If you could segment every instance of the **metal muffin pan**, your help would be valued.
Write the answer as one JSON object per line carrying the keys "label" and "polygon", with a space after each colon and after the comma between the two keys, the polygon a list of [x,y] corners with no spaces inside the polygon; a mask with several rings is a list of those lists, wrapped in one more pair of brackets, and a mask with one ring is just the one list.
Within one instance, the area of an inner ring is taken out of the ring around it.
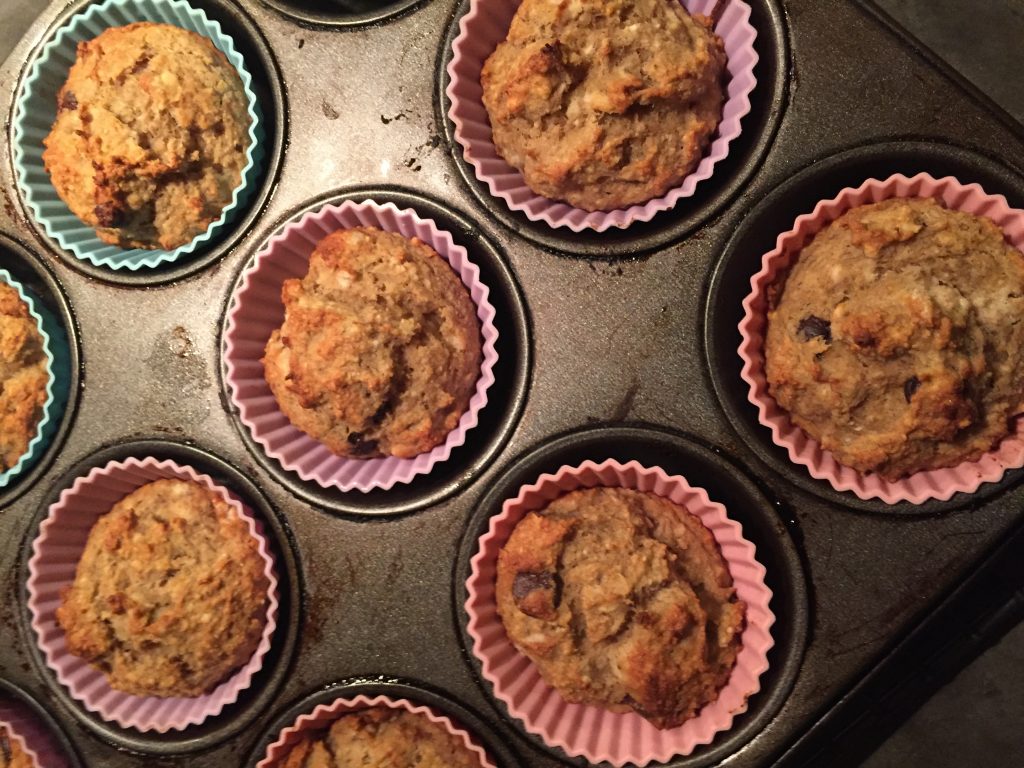
{"label": "metal muffin pan", "polygon": [[[730,349],[744,286],[765,248],[803,210],[863,173],[926,170],[980,182],[1021,205],[1024,132],[954,82],[880,21],[869,6],[838,0],[753,0],[760,82],[740,141],[695,196],[644,225],[599,237],[569,236],[517,218],[481,192],[451,138],[443,92],[451,34],[464,8],[457,0],[425,0],[375,23],[343,24],[336,18],[295,20],[291,1],[196,0],[234,36],[257,78],[273,135],[262,189],[213,250],[181,265],[128,279],[107,270],[88,271],[39,233],[19,199],[8,149],[0,161],[0,231],[29,269],[52,279],[57,304],[75,339],[79,383],[55,452],[0,510],[0,573],[8,600],[0,601],[0,677],[41,701],[88,766],[238,766],[252,764],[296,709],[356,683],[410,685],[429,703],[449,702],[502,764],[545,768],[576,763],[539,743],[493,701],[464,642],[463,583],[475,533],[507,489],[553,462],[600,454],[663,463],[717,494],[757,543],[776,594],[771,669],[735,727],[674,765],[769,766],[809,730],[1021,522],[1021,471],[964,499],[915,509],[864,503],[807,478],[784,461],[752,418]],[[321,493],[276,468],[247,439],[228,403],[220,375],[220,342],[225,310],[237,277],[268,236],[295,213],[327,200],[359,196],[405,204],[451,230],[480,264],[497,300],[503,366],[482,425],[471,431],[463,453],[408,486],[377,495]],[[251,499],[270,526],[288,569],[290,604],[260,685],[238,705],[201,727],[165,739],[125,731],[79,710],[40,661],[23,602],[26,549],[49,502],[77,472],[110,456],[151,452],[190,457]],[[61,0],[52,1],[0,69],[0,91],[8,118],[27,62],[68,10]]]}

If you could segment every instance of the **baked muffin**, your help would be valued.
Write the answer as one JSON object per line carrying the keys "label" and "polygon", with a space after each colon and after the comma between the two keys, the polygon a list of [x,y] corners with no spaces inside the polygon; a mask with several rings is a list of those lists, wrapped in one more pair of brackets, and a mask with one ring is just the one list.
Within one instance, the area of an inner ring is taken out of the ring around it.
{"label": "baked muffin", "polygon": [[368,227],[338,230],[319,242],[310,257],[308,273],[301,279],[286,279],[281,292],[286,314],[282,327],[270,335],[263,360],[266,380],[281,409],[293,425],[341,456],[360,458],[386,456],[413,457],[442,443],[466,410],[479,376],[482,353],[479,327],[470,294],[450,265],[422,241]]}
{"label": "baked muffin", "polygon": [[37,321],[31,315],[28,307],[13,287],[5,282],[0,281],[0,472],[6,471],[15,465],[28,450],[29,444],[36,434],[47,397],[46,387],[49,382],[46,356]]}
{"label": "baked muffin", "polygon": [[916,472],[974,461],[1011,433],[1011,420],[1024,406],[1024,255],[1006,243],[1002,231],[988,219],[944,208],[931,199],[894,199],[851,209],[816,235],[791,268],[770,288],[764,364],[771,394],[793,421],[845,465],[892,481]]}
{"label": "baked muffin", "polygon": [[568,702],[601,706],[613,712],[635,711],[660,729],[677,727],[715,699],[728,681],[739,652],[746,605],[737,599],[731,577],[712,535],[697,517],[667,499],[629,489],[600,487],[573,491],[559,498],[539,512],[530,512],[517,524],[498,557],[496,590],[497,608],[510,641],[534,662],[544,680]]}
{"label": "baked muffin", "polygon": [[65,633],[68,650],[103,671],[111,688],[136,696],[197,697],[212,690],[252,657],[264,631],[269,584],[256,539],[220,495],[197,483],[175,479],[162,479],[146,484],[126,496],[93,524],[72,584],[63,588],[56,620]]}
{"label": "baked muffin", "polygon": [[190,242],[218,219],[240,185],[248,146],[250,121],[244,87],[237,71],[209,39],[173,25],[144,22],[105,30],[93,40],[79,44],[76,59],[58,96],[58,115],[45,141],[44,165],[59,196],[79,219],[96,229],[99,240],[126,248],[173,249]]}
{"label": "baked muffin", "polygon": [[478,768],[481,761],[459,738],[425,717],[405,710],[387,707],[373,707],[344,714],[333,723],[327,732],[313,733],[296,744],[280,765],[284,768],[386,768]]}
{"label": "baked muffin", "polygon": [[35,761],[31,759],[27,753],[22,749],[18,740],[14,739],[7,729],[0,727],[0,768],[35,768]]}
{"label": "baked muffin", "polygon": [[482,68],[483,102],[489,117],[496,151],[522,174],[527,185],[538,195],[564,201],[587,211],[619,209],[658,197],[679,184],[697,166],[716,131],[722,114],[726,58],[723,41],[713,32],[710,19],[689,15],[678,0],[574,0],[570,2],[524,0],[515,14],[506,40],[499,44]]}

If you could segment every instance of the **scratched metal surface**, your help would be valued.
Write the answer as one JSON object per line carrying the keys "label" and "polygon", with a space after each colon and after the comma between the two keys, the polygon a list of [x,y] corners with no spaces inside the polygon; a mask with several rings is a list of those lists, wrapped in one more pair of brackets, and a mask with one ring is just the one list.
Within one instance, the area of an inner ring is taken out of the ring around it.
{"label": "scratched metal surface", "polygon": [[[725,757],[712,746],[674,764],[768,765],[822,709],[830,705],[1020,520],[1022,472],[1013,472],[994,490],[918,512],[857,503],[778,469],[778,457],[747,434],[729,349],[728,313],[742,298],[727,278],[755,264],[760,252],[736,252],[735,242],[763,243],[775,225],[765,219],[763,201],[800,212],[856,169],[932,170],[947,163],[982,173],[1019,207],[1024,205],[1022,134],[951,83],[860,6],[839,0],[794,0],[761,3],[783,30],[781,91],[761,106],[764,122],[778,129],[746,140],[767,150],[716,179],[693,201],[644,229],[606,240],[603,259],[563,254],[537,244],[549,234],[525,222],[507,228],[465,181],[460,156],[448,143],[437,79],[457,2],[432,0],[378,24],[348,28],[303,25],[260,3],[245,2],[240,12],[266,42],[279,73],[285,101],[280,166],[252,223],[211,263],[157,285],[124,285],[80,269],[52,248],[28,219],[15,189],[9,148],[0,159],[0,232],[26,249],[0,248],[4,263],[36,258],[57,278],[74,312],[81,352],[81,381],[72,426],[40,478],[0,509],[0,677],[34,696],[55,716],[87,766],[245,766],[273,723],[321,687],[351,678],[381,675],[411,682],[465,710],[508,763],[548,768],[562,762],[524,734],[492,702],[463,646],[456,580],[464,568],[463,535],[488,512],[479,506],[521,457],[564,433],[613,421],[671,430],[667,461],[689,462],[702,477],[732,468],[737,480],[722,493],[747,493],[765,509],[734,511],[755,523],[775,514],[776,527],[763,533],[763,547],[797,552],[803,566],[772,576],[794,598],[779,627],[809,627],[788,645],[800,664],[777,687],[779,702],[768,723]],[[500,397],[511,404],[501,421],[511,434],[489,461],[453,478],[454,494],[404,515],[345,514],[330,508],[352,506],[345,498],[311,502],[253,458],[226,406],[219,368],[220,328],[227,298],[242,267],[279,223],[313,199],[361,189],[435,200],[469,223],[460,236],[495,247],[514,275],[529,317],[529,344],[514,349]],[[266,515],[279,522],[283,559],[295,558],[295,652],[278,636],[278,659],[267,672],[260,701],[233,709],[208,727],[170,741],[116,732],[75,709],[33,652],[22,592],[24,552],[41,509],[68,479],[66,474],[109,446],[151,439],[187,442],[223,461],[266,502]],[[46,7],[0,70],[6,135],[22,68],[66,4],[58,0]],[[608,449],[657,456],[657,433],[608,432]],[[602,451],[600,438],[566,437],[566,451]],[[522,413],[517,415],[516,371],[529,373]],[[831,164],[826,158],[851,149],[862,164]],[[808,182],[792,190],[785,183],[802,170]],[[752,715],[763,709],[764,696],[752,700]]]}

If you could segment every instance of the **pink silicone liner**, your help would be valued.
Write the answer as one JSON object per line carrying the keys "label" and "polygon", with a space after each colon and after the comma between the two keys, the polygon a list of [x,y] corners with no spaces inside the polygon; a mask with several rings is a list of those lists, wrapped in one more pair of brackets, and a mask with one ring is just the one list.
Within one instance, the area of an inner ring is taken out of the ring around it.
{"label": "pink silicone liner", "polygon": [[53,742],[47,731],[14,700],[0,699],[0,728],[6,729],[10,736],[26,754],[37,768],[66,768],[67,762],[61,751]]}
{"label": "pink silicone liner", "polygon": [[999,481],[1007,470],[1024,466],[1024,445],[1017,420],[1016,433],[1002,441],[996,450],[983,455],[980,459],[949,468],[919,472],[895,482],[885,480],[873,474],[863,474],[836,461],[833,455],[794,424],[770,394],[764,369],[764,336],[767,324],[766,290],[795,260],[800,251],[818,232],[851,208],[892,198],[931,197],[950,208],[989,218],[1003,230],[1009,243],[1024,252],[1024,211],[1011,208],[1004,196],[986,194],[978,184],[964,184],[952,177],[934,178],[924,172],[909,178],[899,173],[884,180],[869,179],[856,188],[844,188],[835,198],[819,202],[811,213],[799,216],[791,229],[779,235],[775,248],[763,256],[761,269],[751,278],[751,293],[743,300],[744,316],[739,326],[742,339],[738,352],[743,361],[741,376],[750,388],[747,399],[757,407],[759,422],[771,429],[773,441],[787,450],[791,461],[806,467],[814,478],[828,481],[836,491],[850,491],[863,500],[877,498],[889,504],[905,501],[916,504],[932,499],[947,500],[957,492],[972,493],[984,483]]}
{"label": "pink silicone liner", "polygon": [[263,759],[257,764],[256,768],[272,768],[280,763],[308,730],[323,730],[345,713],[378,706],[405,710],[425,717],[432,722],[441,726],[449,733],[459,738],[468,749],[477,755],[482,768],[497,768],[482,748],[473,742],[468,732],[457,726],[448,718],[423,705],[404,699],[394,699],[381,695],[370,698],[364,694],[349,698],[339,698],[328,704],[320,704],[310,712],[299,716],[294,723],[283,730],[277,740],[269,746]]}
{"label": "pink silicone liner", "polygon": [[[768,668],[767,651],[775,644],[769,632],[776,618],[769,608],[772,593],[764,581],[765,569],[755,558],[755,546],[743,538],[741,526],[727,517],[725,508],[679,476],[670,476],[659,467],[647,468],[634,461],[623,464],[609,459],[599,464],[589,460],[577,467],[562,466],[555,474],[544,474],[503,504],[502,511],[491,519],[488,531],[480,537],[478,553],[471,559],[471,574],[467,582],[468,631],[473,640],[473,653],[482,661],[482,674],[512,715],[522,721],[526,730],[541,737],[545,743],[595,763],[606,761],[617,767],[630,762],[639,766],[691,753],[696,746],[711,743],[717,733],[730,729],[735,716],[746,711],[748,699],[760,689],[760,675]],[[541,509],[553,500],[571,490],[600,486],[621,487],[652,493],[675,502],[701,519],[717,541],[734,582],[738,597],[747,604],[746,627],[741,637],[742,647],[731,677],[717,699],[703,708],[698,715],[675,729],[660,730],[635,713],[616,714],[595,706],[569,704],[543,680],[534,664],[509,641],[496,607],[495,588],[497,557],[517,523],[530,511]]]}
{"label": "pink silicone liner", "polygon": [[[757,83],[753,71],[758,59],[754,46],[757,32],[750,22],[751,7],[740,0],[729,0],[714,30],[723,40],[727,57],[728,80],[722,118],[708,151],[694,171],[663,196],[628,208],[608,211],[590,212],[535,194],[526,184],[520,172],[501,159],[494,147],[489,119],[482,101],[481,72],[485,61],[507,34],[521,0],[471,0],[469,11],[459,22],[460,33],[453,42],[453,57],[447,68],[450,80],[446,93],[451,102],[449,116],[455,127],[454,137],[462,147],[465,160],[473,166],[477,178],[488,186],[491,194],[502,199],[511,210],[521,212],[531,221],[542,221],[555,228],[567,227],[575,233],[590,229],[600,233],[612,227],[625,228],[635,221],[648,222],[659,212],[671,209],[682,199],[693,195],[698,183],[710,177],[716,164],[727,156],[730,143],[741,134],[741,119],[750,111],[749,97]],[[690,14],[711,16],[717,0],[680,0]]]}
{"label": "pink silicone liner", "polygon": [[[66,488],[50,509],[32,546],[32,556],[29,562],[28,601],[33,627],[47,665],[75,699],[105,720],[126,728],[163,733],[202,723],[236,701],[240,693],[249,686],[271,644],[278,610],[278,583],[270,550],[261,526],[243,504],[209,476],[172,461],[133,457],[95,468]],[[264,573],[269,581],[266,623],[260,643],[247,664],[209,694],[193,698],[175,697],[168,698],[135,696],[111,689],[103,673],[67,650],[64,631],[56,624],[55,612],[60,603],[60,590],[74,580],[75,572],[90,531],[97,518],[131,492],[153,480],[171,478],[195,482],[219,494],[247,525],[250,533],[259,543],[258,551],[265,564]]]}
{"label": "pink silicone liner", "polygon": [[[238,408],[240,420],[269,456],[304,480],[345,491],[387,489],[430,471],[434,465],[448,459],[453,449],[465,443],[467,432],[478,424],[479,412],[486,406],[488,389],[494,382],[493,367],[498,358],[495,348],[498,332],[494,324],[495,311],[488,298],[490,289],[480,281],[479,268],[471,262],[465,248],[455,243],[450,233],[410,209],[398,209],[393,203],[344,202],[339,205],[326,205],[287,224],[265,244],[241,278],[229,306],[223,349],[225,375],[232,403]],[[423,241],[449,262],[467,288],[477,309],[483,345],[480,375],[466,411],[443,443],[430,451],[411,458],[351,459],[337,456],[319,442],[294,427],[280,409],[265,379],[262,358],[269,335],[283,324],[284,314],[280,288],[286,279],[303,277],[308,270],[308,258],[318,242],[336,230],[367,225]]]}

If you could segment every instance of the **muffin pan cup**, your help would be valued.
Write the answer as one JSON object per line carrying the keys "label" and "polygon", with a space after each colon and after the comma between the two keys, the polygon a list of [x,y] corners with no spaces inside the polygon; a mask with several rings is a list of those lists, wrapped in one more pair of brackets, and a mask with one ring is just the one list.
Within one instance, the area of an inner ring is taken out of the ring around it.
{"label": "muffin pan cup", "polygon": [[832,454],[794,424],[770,394],[765,374],[763,348],[767,317],[767,291],[770,285],[799,258],[799,252],[826,226],[852,207],[894,198],[924,197],[938,200],[947,208],[989,218],[1002,229],[1008,242],[1019,251],[1024,251],[1024,211],[1011,208],[1003,195],[989,195],[976,183],[966,184],[952,177],[934,178],[925,172],[909,177],[899,173],[883,180],[871,179],[857,187],[844,189],[835,198],[819,202],[812,212],[799,216],[791,229],[780,234],[775,248],[763,257],[761,270],[751,278],[751,293],[743,300],[744,316],[739,327],[742,340],[738,351],[743,363],[741,375],[750,388],[749,401],[757,407],[759,422],[770,429],[775,443],[786,449],[792,462],[805,466],[813,477],[829,482],[838,491],[850,491],[862,499],[878,498],[889,504],[904,501],[916,504],[932,499],[947,500],[957,493],[973,493],[983,483],[999,482],[1007,470],[1024,467],[1024,440],[1020,435],[1020,420],[1016,419],[1011,434],[994,449],[978,459],[947,468],[919,472],[897,481],[889,481],[873,474],[861,473],[836,461]]}
{"label": "muffin pan cup", "polygon": [[[453,41],[453,56],[446,69],[450,79],[446,92],[450,105],[448,116],[454,124],[454,139],[462,148],[465,160],[473,166],[477,179],[486,184],[491,194],[499,198],[512,210],[522,213],[531,221],[541,221],[554,228],[565,227],[574,232],[589,230],[603,232],[611,228],[625,228],[634,222],[647,222],[659,213],[670,210],[693,195],[699,183],[711,177],[716,165],[727,156],[730,144],[741,134],[741,121],[750,110],[750,96],[756,85],[754,70],[758,57],[754,44],[758,32],[750,23],[751,9],[744,1],[734,0],[725,4],[715,24],[715,31],[724,41],[727,60],[726,98],[717,132],[697,167],[676,186],[663,195],[644,203],[617,210],[588,212],[563,202],[539,196],[527,186],[521,173],[502,158],[493,144],[490,122],[482,100],[481,71],[486,60],[506,36],[513,17],[520,4],[517,0],[471,0],[468,11],[459,22],[459,33]],[[717,0],[681,0],[689,14],[712,16]]]}
{"label": "muffin pan cup", "polygon": [[[71,16],[43,46],[31,64],[15,105],[13,127],[13,151],[19,189],[26,206],[48,236],[76,258],[112,270],[146,270],[188,258],[235,218],[251,196],[264,161],[262,118],[251,75],[231,38],[223,32],[220,24],[183,0],[105,0]],[[57,194],[43,163],[44,139],[49,133],[57,113],[57,96],[75,60],[77,44],[94,38],[106,29],[141,21],[165,23],[187,29],[211,40],[238,72],[244,89],[250,121],[249,138],[241,180],[218,219],[190,242],[172,250],[127,249],[101,242],[92,228],[77,218]]]}
{"label": "muffin pan cup", "polygon": [[45,452],[59,425],[68,396],[69,356],[66,337],[57,318],[46,308],[44,304],[19,282],[5,269],[0,269],[0,282],[12,286],[26,306],[40,333],[47,372],[46,396],[35,432],[26,449],[16,463],[0,474],[0,489],[17,480],[20,474],[30,468]]}
{"label": "muffin pan cup", "polygon": [[293,724],[282,730],[276,740],[268,747],[264,758],[258,762],[256,768],[274,768],[281,765],[297,742],[311,732],[324,731],[336,720],[345,714],[373,707],[379,707],[409,712],[425,718],[456,738],[469,750],[475,754],[482,768],[497,768],[493,762],[467,731],[453,723],[450,718],[426,706],[405,698],[394,698],[380,694],[372,696],[360,694],[354,696],[338,698],[329,703],[319,704],[309,712],[298,717]]}
{"label": "muffin pan cup", "polygon": [[382,675],[354,677],[328,684],[293,703],[276,715],[269,727],[257,743],[245,764],[246,768],[270,768],[279,762],[302,733],[327,727],[342,713],[367,706],[390,706],[420,713],[460,736],[480,758],[482,768],[520,768],[521,762],[516,752],[475,713],[443,691],[436,690],[418,681]]}
{"label": "muffin pan cup", "polygon": [[[673,766],[712,766],[736,751],[771,719],[787,695],[802,657],[808,624],[807,594],[800,558],[779,517],[777,503],[767,498],[728,457],[690,437],[643,424],[607,424],[564,433],[538,445],[514,461],[491,484],[470,518],[460,548],[454,595],[462,620],[463,641],[481,685],[505,718],[536,745],[562,761],[582,756],[581,764],[602,761],[615,765],[665,762]],[[700,515],[721,546],[740,598],[749,601],[742,651],[730,681],[716,700],[679,728],[660,731],[635,714],[613,714],[596,707],[568,704],[541,680],[535,666],[510,643],[495,609],[494,584],[497,551],[521,516],[570,489],[599,485],[635,487],[684,501],[687,509]],[[679,476],[682,472],[699,479],[704,488],[695,489]],[[644,468],[658,462],[660,468]]]}
{"label": "muffin pan cup", "polygon": [[50,419],[30,459],[26,459],[18,473],[10,469],[6,481],[0,481],[0,511],[6,508],[18,497],[31,490],[39,477],[45,472],[60,450],[74,420],[80,387],[80,349],[77,325],[68,300],[60,284],[50,269],[33,253],[16,241],[0,234],[0,262],[4,265],[3,270],[33,298],[33,304],[43,321],[43,329],[50,338],[50,350],[56,375],[53,380],[53,397],[49,409]]}
{"label": "muffin pan cup", "polygon": [[[467,582],[468,633],[473,639],[473,653],[482,661],[482,673],[511,714],[522,721],[527,730],[572,756],[581,756],[592,762],[642,766],[689,754],[698,745],[710,743],[718,732],[728,730],[735,716],[746,711],[748,699],[760,690],[760,676],[768,667],[767,655],[774,642],[769,632],[776,619],[769,607],[772,594],[764,582],[765,569],[756,559],[754,546],[743,537],[741,526],[728,518],[726,508],[679,475],[669,476],[661,467],[645,467],[635,460],[623,463],[610,459],[597,463],[588,460],[577,466],[564,466],[522,487],[514,498],[507,499],[479,541],[479,552],[471,559],[471,574]],[[716,698],[679,727],[661,730],[636,713],[613,713],[599,706],[569,703],[543,679],[537,667],[508,639],[497,611],[495,584],[498,553],[527,512],[540,510],[562,495],[577,489],[595,487],[628,488],[668,499],[698,518],[713,536],[731,576],[737,597],[746,604],[746,625],[741,637],[741,648],[727,685],[720,689]]]}
{"label": "muffin pan cup", "polygon": [[6,728],[12,737],[33,761],[36,768],[81,768],[81,763],[67,739],[51,716],[33,699],[23,691],[0,679],[0,727]]}
{"label": "muffin pan cup", "polygon": [[[467,250],[432,220],[423,218],[414,210],[397,208],[393,203],[345,201],[337,205],[326,204],[286,224],[266,242],[239,280],[228,307],[223,346],[225,381],[240,419],[269,457],[304,480],[342,491],[386,490],[398,483],[411,483],[417,475],[429,473],[435,465],[448,459],[454,449],[464,444],[487,404],[488,391],[495,381],[493,370],[497,362],[495,310],[489,299],[490,288],[481,281],[479,267],[471,261]],[[309,257],[319,241],[336,230],[367,225],[421,240],[446,260],[461,279],[475,305],[481,335],[482,361],[474,393],[457,425],[439,446],[412,458],[387,457],[357,460],[335,455],[325,445],[297,429],[280,410],[266,381],[261,360],[269,337],[285,320],[280,288],[286,279],[303,277],[307,273]]]}
{"label": "muffin pan cup", "polygon": [[[261,667],[277,626],[279,599],[275,564],[261,526],[238,498],[205,474],[167,459],[129,457],[94,469],[63,491],[41,524],[28,563],[28,607],[32,617],[32,627],[48,666],[57,678],[86,709],[123,728],[160,733],[188,728],[220,713],[226,707],[236,702]],[[257,540],[268,583],[266,618],[260,642],[249,661],[208,693],[197,697],[174,697],[136,696],[112,689],[102,671],[68,650],[63,630],[58,626],[55,616],[63,588],[74,580],[77,564],[96,519],[132,491],[153,480],[171,478],[195,482],[218,494],[247,526],[251,535]]]}

